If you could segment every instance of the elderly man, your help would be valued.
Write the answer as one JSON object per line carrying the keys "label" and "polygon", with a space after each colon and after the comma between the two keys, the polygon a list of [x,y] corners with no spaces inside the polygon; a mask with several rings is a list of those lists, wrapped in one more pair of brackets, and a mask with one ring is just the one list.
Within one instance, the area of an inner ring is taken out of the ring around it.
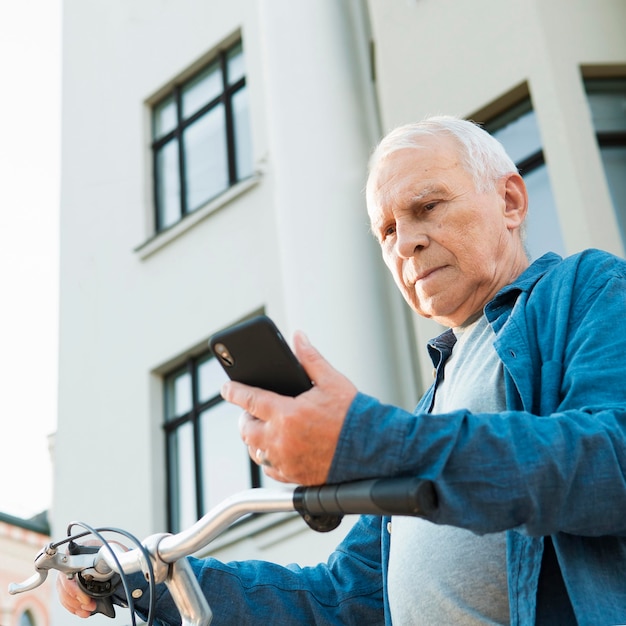
{"label": "elderly man", "polygon": [[[327,562],[310,569],[257,562],[221,563],[211,559],[191,562],[217,618],[227,623],[334,624],[626,624],[626,514],[626,388],[624,384],[626,343],[619,331],[626,311],[626,263],[601,251],[587,251],[564,260],[551,253],[530,264],[524,249],[522,229],[527,210],[527,194],[523,180],[499,143],[475,124],[443,116],[396,129],[382,140],[372,157],[367,188],[368,214],[384,260],[411,309],[449,328],[428,346],[437,370],[435,381],[412,414],[364,395],[324,360],[301,333],[295,335],[294,350],[316,386],[294,399],[229,381],[222,390],[225,399],[243,408],[240,432],[254,459],[260,453],[268,476],[307,485],[383,476],[414,475],[434,481],[440,503],[433,519],[362,517]],[[66,582],[61,583],[61,601],[76,614],[86,615],[94,605]],[[177,612],[165,595],[159,602],[158,614],[165,624],[177,623]]]}

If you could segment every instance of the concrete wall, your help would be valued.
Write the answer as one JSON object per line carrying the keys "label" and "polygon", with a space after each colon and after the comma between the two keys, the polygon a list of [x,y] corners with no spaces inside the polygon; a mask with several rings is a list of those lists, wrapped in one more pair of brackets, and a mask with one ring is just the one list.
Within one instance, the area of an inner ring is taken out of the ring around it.
{"label": "concrete wall", "polygon": [[[391,401],[409,394],[408,407],[415,401],[413,371],[384,363],[387,353],[395,351],[395,325],[389,325],[388,283],[369,232],[362,201],[366,159],[377,134],[373,92],[361,63],[362,26],[353,22],[358,3],[310,2],[155,2],[144,0],[84,3],[80,0],[66,0],[64,9],[63,144],[61,223],[60,380],[53,523],[54,533],[63,532],[68,520],[122,527],[140,537],[165,529],[165,481],[161,374],[183,357],[204,348],[211,333],[263,307],[288,337],[296,327],[303,328],[326,355],[364,388]],[[166,233],[153,238],[149,135],[150,104],[173,82],[208,58],[218,45],[240,33],[244,39],[256,176]],[[249,540],[246,555],[313,563],[326,556],[347,529],[349,521],[334,535],[314,535],[299,519],[267,520],[269,536],[282,535],[283,541]],[[59,608],[55,616],[57,624],[73,623]],[[232,540],[220,549],[224,558],[234,551]]]}

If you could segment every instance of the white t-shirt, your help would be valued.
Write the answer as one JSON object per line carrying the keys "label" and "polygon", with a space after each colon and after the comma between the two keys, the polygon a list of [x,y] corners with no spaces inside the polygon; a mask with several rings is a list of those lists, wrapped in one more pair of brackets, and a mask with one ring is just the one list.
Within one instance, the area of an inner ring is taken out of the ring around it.
{"label": "white t-shirt", "polygon": [[[467,530],[449,526],[436,525],[420,518],[395,516],[391,524],[391,546],[388,577],[388,591],[393,625],[428,626],[451,623],[457,626],[481,626],[487,624],[509,624],[509,612],[506,570],[506,541],[504,533],[479,536]],[[457,340],[444,371],[444,378],[437,388],[432,412],[440,414],[465,407],[473,412],[496,413],[506,409],[502,364],[493,347],[494,334],[484,315],[467,326],[454,329]]]}

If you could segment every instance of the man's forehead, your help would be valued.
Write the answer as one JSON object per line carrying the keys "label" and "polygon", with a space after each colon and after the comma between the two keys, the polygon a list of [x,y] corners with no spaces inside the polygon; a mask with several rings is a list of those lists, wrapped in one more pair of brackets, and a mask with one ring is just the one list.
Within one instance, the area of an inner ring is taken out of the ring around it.
{"label": "man's forehead", "polygon": [[413,158],[408,154],[395,159],[391,155],[373,172],[368,185],[368,199],[374,204],[385,203],[393,200],[399,196],[405,201],[411,201],[418,202],[428,196],[443,192],[448,189],[449,175],[464,169],[458,158],[426,160],[422,158]]}

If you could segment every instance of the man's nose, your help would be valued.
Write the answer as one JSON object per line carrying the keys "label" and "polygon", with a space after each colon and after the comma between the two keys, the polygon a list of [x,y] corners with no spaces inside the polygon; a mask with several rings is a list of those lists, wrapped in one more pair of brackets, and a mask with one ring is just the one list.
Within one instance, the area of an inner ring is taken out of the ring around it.
{"label": "man's nose", "polygon": [[411,220],[409,221],[398,221],[396,224],[396,250],[398,255],[403,258],[411,258],[418,252],[427,247],[429,243],[429,239],[422,225],[418,222]]}

